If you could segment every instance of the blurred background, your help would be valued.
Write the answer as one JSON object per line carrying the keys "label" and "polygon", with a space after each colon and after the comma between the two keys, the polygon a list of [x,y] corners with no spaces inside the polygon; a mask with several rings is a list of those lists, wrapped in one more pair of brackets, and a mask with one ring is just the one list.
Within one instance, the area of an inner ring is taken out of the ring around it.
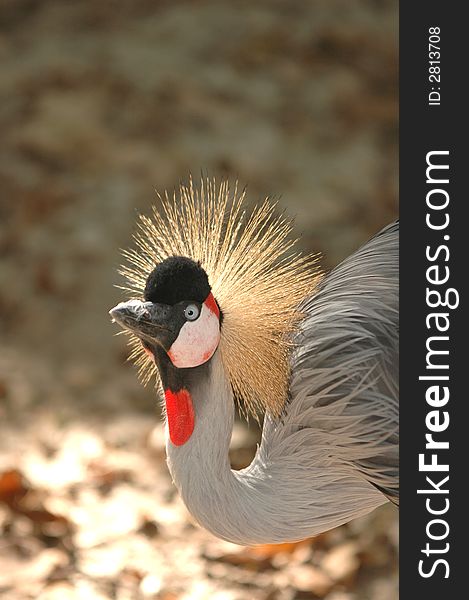
{"label": "blurred background", "polygon": [[[175,492],[166,469],[162,428],[155,390],[139,386],[122,336],[117,338],[106,311],[122,298],[116,284],[121,248],[129,246],[137,212],[149,212],[156,190],[172,189],[191,172],[239,179],[252,203],[273,195],[295,220],[303,249],[323,252],[323,265],[329,269],[397,215],[397,0],[259,0],[255,2],[138,0],[0,0],[0,594],[3,599],[157,599],[278,600],[393,600],[397,598],[397,512],[388,506],[347,525],[300,544],[245,549],[219,541],[194,525]],[[254,452],[258,431],[239,422],[234,431],[232,461],[235,468],[248,464]]]}

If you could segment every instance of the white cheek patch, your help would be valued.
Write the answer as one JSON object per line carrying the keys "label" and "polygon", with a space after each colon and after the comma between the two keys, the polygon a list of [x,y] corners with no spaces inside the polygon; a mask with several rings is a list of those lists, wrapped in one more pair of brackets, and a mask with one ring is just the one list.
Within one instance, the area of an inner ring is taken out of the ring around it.
{"label": "white cheek patch", "polygon": [[220,337],[219,317],[203,303],[201,309],[201,313],[197,320],[186,322],[181,328],[178,336],[168,352],[168,355],[174,365],[179,368],[186,368],[199,366],[209,360],[215,351],[219,343]]}

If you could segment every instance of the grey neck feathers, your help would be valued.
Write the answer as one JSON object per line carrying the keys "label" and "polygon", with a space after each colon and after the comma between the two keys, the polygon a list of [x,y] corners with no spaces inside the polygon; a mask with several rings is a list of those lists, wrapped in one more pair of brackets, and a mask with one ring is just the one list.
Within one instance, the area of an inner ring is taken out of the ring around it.
{"label": "grey neck feathers", "polygon": [[286,419],[281,424],[266,417],[262,442],[251,465],[242,471],[233,471],[230,466],[228,455],[234,417],[234,406],[231,388],[225,374],[218,350],[203,377],[199,378],[190,389],[194,404],[195,416],[195,429],[187,443],[179,447],[174,446],[167,437],[167,461],[174,482],[193,517],[204,527],[220,538],[243,545],[299,540],[319,533],[368,512],[385,501],[384,497],[344,466],[343,470],[334,469],[334,478],[330,477],[327,463],[323,458],[315,465],[314,452],[306,432]]}

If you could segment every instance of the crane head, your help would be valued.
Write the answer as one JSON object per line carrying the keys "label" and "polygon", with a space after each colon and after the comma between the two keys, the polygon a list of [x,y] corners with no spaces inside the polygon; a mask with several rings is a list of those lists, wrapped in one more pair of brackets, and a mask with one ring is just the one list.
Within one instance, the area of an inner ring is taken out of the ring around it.
{"label": "crane head", "polygon": [[286,216],[276,214],[276,206],[267,199],[248,213],[245,204],[245,195],[225,182],[218,184],[212,179],[203,179],[197,188],[191,179],[171,199],[166,193],[151,216],[140,216],[135,237],[136,247],[123,252],[127,262],[120,270],[126,281],[124,288],[132,299],[110,310],[112,316],[129,334],[133,350],[130,356],[138,365],[144,382],[148,382],[154,373],[161,380],[161,364],[169,358],[176,370],[197,367],[207,363],[218,349],[236,399],[243,411],[256,417],[265,410],[278,417],[287,399],[290,376],[290,357],[294,335],[303,317],[300,307],[303,300],[312,293],[319,279],[316,256],[291,251],[297,241],[290,238],[292,223]]}
{"label": "crane head", "polygon": [[119,304],[110,311],[111,317],[123,327],[129,330],[140,339],[145,350],[152,359],[158,362],[159,350],[164,351],[175,368],[190,368],[199,366],[210,360],[219,345],[220,337],[220,311],[216,301],[213,297],[206,272],[198,263],[186,257],[172,256],[164,260],[155,267],[148,276],[144,290],[144,300],[130,300]]}

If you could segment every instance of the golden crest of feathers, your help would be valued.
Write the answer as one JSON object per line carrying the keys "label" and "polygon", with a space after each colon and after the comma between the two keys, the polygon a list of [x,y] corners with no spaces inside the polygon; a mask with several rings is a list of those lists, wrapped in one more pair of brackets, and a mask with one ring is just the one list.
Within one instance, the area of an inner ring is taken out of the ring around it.
{"label": "golden crest of feathers", "polygon": [[[219,350],[236,398],[241,401],[240,406],[255,417],[261,409],[278,416],[281,412],[287,397],[290,377],[289,360],[293,334],[302,318],[299,306],[302,300],[312,293],[319,277],[315,256],[289,253],[297,241],[289,238],[292,228],[291,220],[275,214],[275,205],[266,200],[247,215],[245,208],[245,192],[239,193],[236,185],[231,191],[227,181],[217,185],[215,180],[202,180],[199,188],[195,188],[191,178],[189,185],[181,185],[178,194],[161,198],[161,209],[154,207],[152,217],[140,215],[135,236],[136,248],[123,252],[129,264],[120,270],[127,283],[123,288],[133,297],[142,297],[146,279],[156,264],[171,256],[185,256],[199,262],[206,272],[214,295],[223,313]],[[138,339],[131,334],[133,351],[130,357],[139,365],[142,378],[146,384],[157,369],[144,351]]]}

